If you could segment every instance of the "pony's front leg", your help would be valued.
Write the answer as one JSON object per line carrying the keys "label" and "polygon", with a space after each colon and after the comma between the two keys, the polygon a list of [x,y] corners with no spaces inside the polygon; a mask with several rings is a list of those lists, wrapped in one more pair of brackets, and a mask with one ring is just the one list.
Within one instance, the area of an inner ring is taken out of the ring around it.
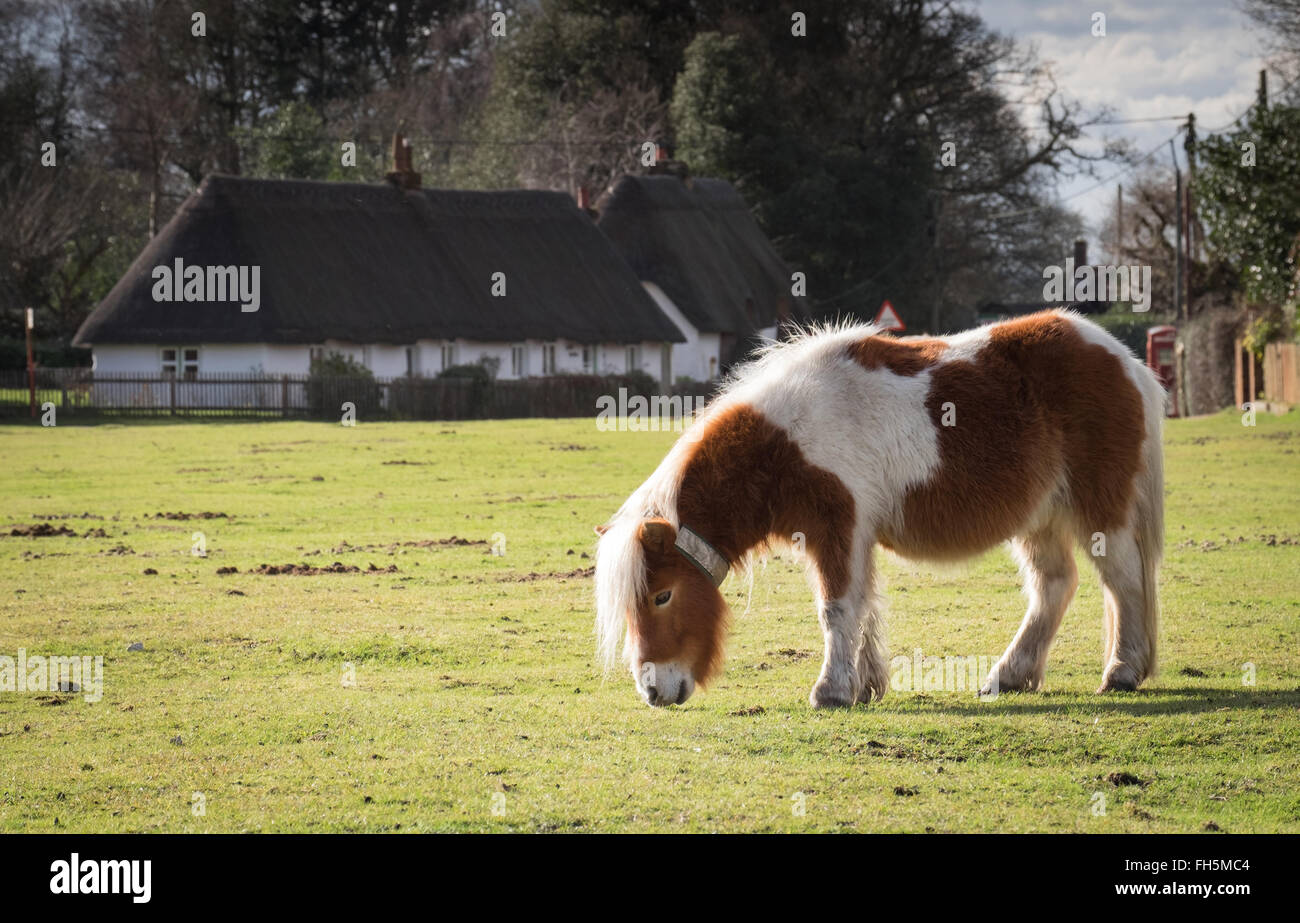
{"label": "pony's front leg", "polygon": [[857,667],[857,654],[861,634],[859,606],[851,596],[819,601],[819,620],[824,636],[824,661],[820,675],[810,694],[810,704],[817,708],[848,707],[856,702],[861,683]]}
{"label": "pony's front leg", "polygon": [[883,695],[888,685],[888,676],[881,643],[879,621],[871,595],[872,564],[869,552],[861,557],[862,563],[850,576],[848,592],[831,599],[819,596],[819,620],[824,636],[824,660],[821,673],[810,694],[810,703],[816,708],[849,707],[859,701],[866,702]]}

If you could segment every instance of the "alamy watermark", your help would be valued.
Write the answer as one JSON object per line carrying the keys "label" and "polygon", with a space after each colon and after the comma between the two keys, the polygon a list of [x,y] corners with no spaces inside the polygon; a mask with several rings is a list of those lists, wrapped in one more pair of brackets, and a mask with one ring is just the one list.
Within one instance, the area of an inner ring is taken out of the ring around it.
{"label": "alamy watermark", "polygon": [[171,266],[164,264],[155,266],[150,275],[154,280],[152,295],[154,302],[238,302],[243,313],[257,312],[260,307],[260,266],[214,266],[188,265],[178,256]]}
{"label": "alamy watermark", "polygon": [[1151,306],[1151,266],[1127,265],[1088,265],[1076,266],[1073,258],[1066,258],[1064,266],[1046,266],[1042,273],[1046,282],[1042,291],[1045,302],[1131,302],[1135,313],[1147,312]]}
{"label": "alamy watermark", "polygon": [[596,421],[597,429],[601,431],[616,431],[653,432],[664,431],[683,432],[698,413],[704,409],[707,401],[701,397],[675,395],[671,396],[655,395],[648,398],[641,395],[629,395],[626,387],[620,387],[617,395],[600,395],[596,401],[597,414]]}
{"label": "alamy watermark", "polygon": [[911,657],[901,654],[890,659],[890,688],[905,692],[980,692],[986,676],[989,680],[988,691],[979,693],[981,700],[992,701],[998,697],[998,677],[991,672],[997,657],[985,655],[946,656],[924,655],[920,648],[915,648]]}
{"label": "alamy watermark", "polygon": [[19,648],[16,657],[0,654],[0,692],[81,692],[86,702],[94,703],[100,701],[103,695],[103,655],[90,656],[28,655],[26,648]]}
{"label": "alamy watermark", "polygon": [[49,866],[52,873],[49,888],[52,894],[116,894],[129,895],[135,904],[149,903],[151,896],[151,860],[107,860],[83,859],[74,851],[67,860],[56,860]]}

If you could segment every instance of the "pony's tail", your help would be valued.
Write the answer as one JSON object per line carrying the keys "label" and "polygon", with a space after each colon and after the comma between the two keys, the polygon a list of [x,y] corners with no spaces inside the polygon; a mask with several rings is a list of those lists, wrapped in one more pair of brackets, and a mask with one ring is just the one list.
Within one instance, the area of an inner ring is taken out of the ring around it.
{"label": "pony's tail", "polygon": [[1159,611],[1157,575],[1163,552],[1164,528],[1164,492],[1162,430],[1164,414],[1164,390],[1152,379],[1145,395],[1144,410],[1146,429],[1143,447],[1144,467],[1138,479],[1136,505],[1135,538],[1141,566],[1142,618],[1148,645],[1146,676],[1151,677],[1156,672]]}

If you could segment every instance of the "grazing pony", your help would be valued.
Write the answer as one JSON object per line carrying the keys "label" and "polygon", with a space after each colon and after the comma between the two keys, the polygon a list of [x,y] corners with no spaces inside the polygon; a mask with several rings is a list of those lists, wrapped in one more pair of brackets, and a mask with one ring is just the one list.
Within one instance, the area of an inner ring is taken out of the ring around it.
{"label": "grazing pony", "polygon": [[1158,610],[1156,576],[1164,539],[1161,434],[1165,395],[1152,373],[1104,330],[1070,311],[1049,311],[944,337],[888,338],[865,324],[805,332],[768,348],[740,370],[606,526],[600,527],[595,577],[599,650],[608,668],[616,661],[620,638],[640,693],[649,705],[680,704],[719,672],[730,612],[718,588],[730,569],[772,546],[793,545],[804,550],[824,640],[824,662],[809,699],[814,707],[848,706],[881,698],[889,686],[882,619],[874,587],[873,553],[877,544],[908,558],[945,562],[964,560],[1009,539],[1021,567],[1029,605],[1018,632],[987,678],[983,692],[1038,689],[1043,681],[1047,652],[1077,585],[1073,545],[1087,549],[1099,574],[1105,601],[1104,669],[1099,692],[1134,689],[1155,670]]}

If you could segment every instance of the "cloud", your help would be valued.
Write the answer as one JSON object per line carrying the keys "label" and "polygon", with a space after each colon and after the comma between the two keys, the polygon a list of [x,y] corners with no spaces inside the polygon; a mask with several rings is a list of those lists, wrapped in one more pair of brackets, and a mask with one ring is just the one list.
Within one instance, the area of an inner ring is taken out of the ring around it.
{"label": "cloud", "polygon": [[[1092,112],[1106,106],[1117,120],[1186,115],[1195,111],[1199,132],[1220,128],[1245,110],[1254,100],[1258,72],[1266,61],[1261,36],[1235,6],[1222,0],[1147,0],[1143,2],[1085,3],[1033,0],[985,0],[977,10],[990,27],[1036,48],[1041,60],[1050,64],[1060,90]],[[1113,206],[1115,183],[1079,194],[1122,167],[1102,167],[1099,177],[1081,177],[1061,184],[1060,195],[1074,197],[1068,202],[1095,224]],[[1174,133],[1180,122],[1170,121],[1117,125],[1105,129],[1112,137],[1128,138],[1136,151],[1146,152]],[[1093,11],[1106,13],[1106,36],[1092,36]],[[1181,160],[1182,138],[1175,142]]]}

